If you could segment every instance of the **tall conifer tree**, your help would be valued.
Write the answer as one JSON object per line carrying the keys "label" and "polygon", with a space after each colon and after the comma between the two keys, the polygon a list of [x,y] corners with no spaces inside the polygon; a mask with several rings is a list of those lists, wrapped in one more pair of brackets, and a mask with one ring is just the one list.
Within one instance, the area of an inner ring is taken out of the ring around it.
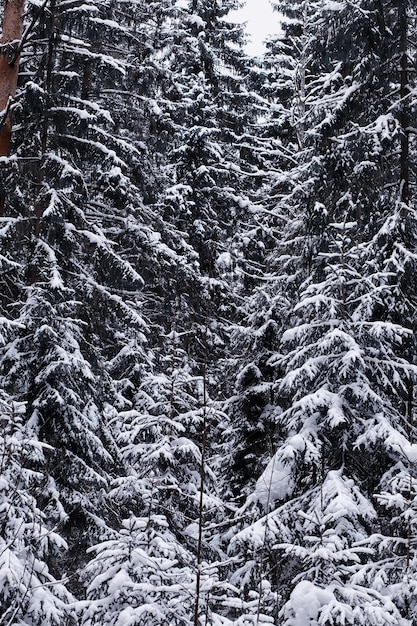
{"label": "tall conifer tree", "polygon": [[[406,121],[411,102],[407,70],[410,53],[403,27],[413,14],[411,5],[364,2],[356,3],[299,3],[299,73],[302,78],[302,92],[294,95],[304,106],[295,112],[295,124],[303,130],[298,166],[293,171],[294,188],[280,204],[292,216],[280,252],[281,295],[293,297],[291,316],[279,346],[268,362],[272,373],[273,400],[267,411],[278,414],[272,440],[273,454],[249,501],[256,516],[256,504],[264,507],[265,516],[235,537],[233,544],[245,552],[255,547],[259,571],[270,571],[281,598],[280,621],[289,625],[307,618],[316,624],[328,619],[336,623],[407,623],[412,616],[404,598],[397,602],[392,582],[393,566],[387,566],[385,588],[379,577],[369,593],[363,572],[376,573],[374,566],[379,559],[373,537],[385,527],[386,514],[375,504],[394,500],[376,494],[393,474],[401,482],[403,458],[415,450],[407,413],[415,377],[413,336],[414,316],[410,302],[414,301],[413,280],[405,284],[403,276],[414,276],[415,213],[407,191],[409,174],[409,132]],[[326,509],[336,494],[342,495],[346,507],[338,513]],[[279,8],[292,19],[294,8],[284,3]],[[277,554],[268,562],[268,549],[275,543]],[[331,556],[326,543],[343,552]],[[312,613],[307,605],[314,596],[316,603]],[[410,553],[401,576],[413,560]],[[356,546],[364,546],[361,556],[355,553]],[[363,514],[362,526],[354,519]]]}

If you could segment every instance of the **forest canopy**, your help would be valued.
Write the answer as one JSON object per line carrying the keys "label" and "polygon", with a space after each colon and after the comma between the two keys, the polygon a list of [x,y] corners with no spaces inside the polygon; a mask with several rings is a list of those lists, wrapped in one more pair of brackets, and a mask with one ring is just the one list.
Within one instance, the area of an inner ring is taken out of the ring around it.
{"label": "forest canopy", "polygon": [[281,34],[269,37],[262,57],[246,55],[244,27],[232,20],[240,0],[3,0],[0,59],[0,626],[412,626],[417,623],[417,464],[416,397],[417,217],[415,209],[417,8],[412,0],[272,0]]}

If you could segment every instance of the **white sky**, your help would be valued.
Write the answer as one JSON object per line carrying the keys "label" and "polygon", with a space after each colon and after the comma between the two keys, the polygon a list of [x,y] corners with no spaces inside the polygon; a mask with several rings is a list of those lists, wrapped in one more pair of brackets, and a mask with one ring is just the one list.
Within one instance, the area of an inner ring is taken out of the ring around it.
{"label": "white sky", "polygon": [[238,11],[231,14],[232,21],[243,22],[247,21],[247,31],[252,41],[246,47],[247,52],[254,55],[261,54],[264,50],[262,42],[269,34],[278,32],[280,31],[278,14],[273,12],[268,0],[246,0],[246,5]]}

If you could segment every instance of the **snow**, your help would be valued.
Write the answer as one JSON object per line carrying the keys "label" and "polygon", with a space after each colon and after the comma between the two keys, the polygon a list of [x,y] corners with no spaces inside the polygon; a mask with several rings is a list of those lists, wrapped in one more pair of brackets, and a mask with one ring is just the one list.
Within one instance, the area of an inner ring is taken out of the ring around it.
{"label": "snow", "polygon": [[306,449],[306,443],[305,439],[302,435],[298,434],[289,438],[288,440],[273,457],[256,483],[254,494],[257,499],[263,506],[265,510],[269,509],[270,505],[277,501],[283,500],[292,493],[295,484],[293,475],[294,467],[294,463],[297,458],[297,453],[303,453]]}
{"label": "snow", "polygon": [[80,143],[78,144],[85,145],[95,148],[97,151],[102,153],[104,157],[108,158],[121,167],[126,169],[126,163],[118,156],[114,150],[109,148],[102,143],[97,141],[93,141],[72,135],[61,135],[66,139],[75,144]]}
{"label": "snow", "polygon": [[402,450],[405,455],[410,463],[416,463],[417,461],[417,444],[407,444],[403,445]]}
{"label": "snow", "polygon": [[123,27],[117,22],[113,20],[108,19],[104,19],[96,17],[93,17],[89,20],[98,24],[101,24],[111,29],[116,30],[120,30],[123,32],[128,32],[128,29],[127,29]]}
{"label": "snow", "polygon": [[411,444],[402,434],[392,430],[386,438],[385,440],[386,444],[390,449],[400,453],[402,457],[405,456],[408,462],[412,464],[417,463],[417,444]]}
{"label": "snow", "polygon": [[47,152],[47,157],[49,161],[53,161],[60,164],[62,166],[61,177],[65,177],[67,175],[71,175],[78,178],[81,174],[80,170],[71,165],[68,161],[64,159],[57,154],[51,152]]}
{"label": "snow", "polygon": [[82,120],[88,120],[92,119],[92,115],[90,114],[86,111],[82,109],[79,109],[75,107],[51,107],[50,111],[52,112],[59,113],[72,113],[78,117]]}
{"label": "snow", "polygon": [[96,13],[99,11],[98,7],[91,3],[76,4],[74,8],[74,0],[66,0],[61,3],[60,6],[62,10],[66,10],[67,13],[76,12]]}
{"label": "snow", "polygon": [[78,97],[70,95],[69,100],[71,101],[80,104],[84,107],[90,109],[94,111],[105,118],[109,123],[113,123],[112,117],[109,111],[105,109],[99,104],[93,101],[82,99]]}
{"label": "snow", "polygon": [[215,262],[216,266],[219,270],[224,272],[226,271],[230,271],[233,267],[234,264],[232,255],[228,252],[222,252],[217,258]]}
{"label": "snow", "polygon": [[205,23],[203,19],[199,16],[195,14],[190,14],[187,18],[190,23],[195,25],[201,28],[202,29],[204,29],[205,25]]}
{"label": "snow", "polygon": [[291,617],[285,622],[289,626],[318,626],[321,621],[319,623],[319,614],[323,606],[331,603],[334,599],[334,595],[329,591],[319,587],[308,581],[303,581],[297,584],[291,595],[286,608],[291,607]]}
{"label": "snow", "polygon": [[153,114],[159,117],[162,116],[163,112],[162,110],[155,100],[150,100],[148,104],[149,107]]}
{"label": "snow", "polygon": [[[46,254],[49,261],[49,268],[50,274],[49,283],[52,289],[64,289],[64,284],[59,268],[55,252],[46,242],[42,240],[38,240],[38,246],[43,249]],[[54,191],[51,195],[50,203],[45,211],[44,215],[53,214],[55,209],[55,204],[58,200]]]}
{"label": "snow", "polygon": [[333,222],[329,223],[329,227],[331,227],[335,229],[335,230],[344,231],[352,229],[357,227],[357,222],[355,221],[351,221],[353,222]]}
{"label": "snow", "polygon": [[390,112],[389,114],[381,115],[375,120],[374,125],[374,129],[376,133],[380,134],[382,138],[390,138],[397,128],[398,122]]}
{"label": "snow", "polygon": [[324,4],[323,9],[324,11],[337,12],[343,10],[344,6],[344,4],[340,2],[328,2]]}

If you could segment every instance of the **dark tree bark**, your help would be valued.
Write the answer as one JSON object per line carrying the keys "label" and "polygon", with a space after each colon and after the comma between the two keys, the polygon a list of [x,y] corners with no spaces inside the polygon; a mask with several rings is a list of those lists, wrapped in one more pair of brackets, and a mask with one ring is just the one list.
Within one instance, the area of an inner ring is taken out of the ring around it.
{"label": "dark tree bark", "polygon": [[409,98],[410,94],[409,77],[408,38],[408,26],[406,2],[400,0],[398,7],[399,28],[400,68],[400,111],[399,120],[401,128],[400,170],[401,200],[404,204],[409,205],[410,199],[409,143]]}

